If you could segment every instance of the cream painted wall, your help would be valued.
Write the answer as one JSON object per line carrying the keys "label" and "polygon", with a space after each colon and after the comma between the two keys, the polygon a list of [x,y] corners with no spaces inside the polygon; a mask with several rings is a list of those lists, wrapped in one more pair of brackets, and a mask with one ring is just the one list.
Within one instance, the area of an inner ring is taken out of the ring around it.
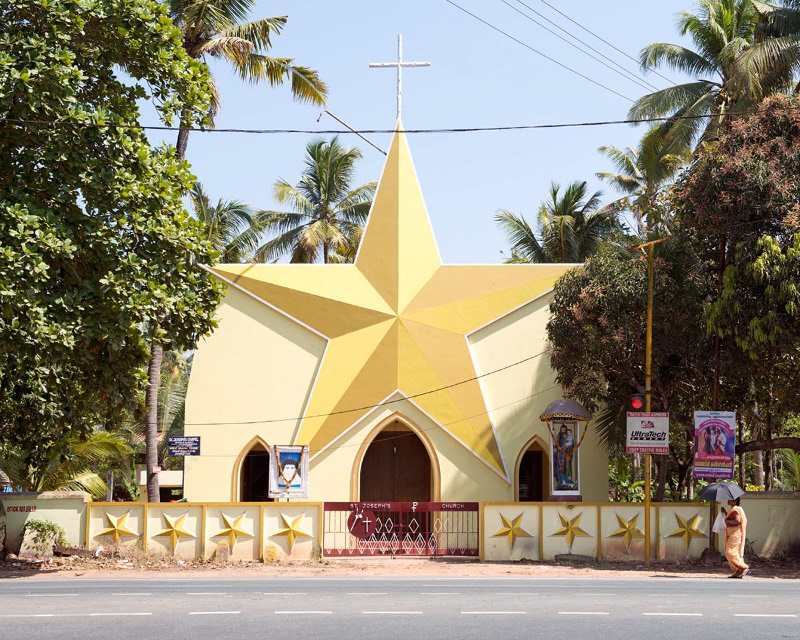
{"label": "cream painted wall", "polygon": [[[199,345],[195,355],[187,399],[186,435],[201,436],[201,456],[186,458],[185,497],[191,501],[223,501],[237,499],[233,470],[237,459],[256,435],[269,444],[289,444],[298,425],[295,420],[263,423],[258,420],[299,417],[307,400],[326,343],[323,338],[231,286],[219,310],[219,328]],[[537,418],[549,402],[562,396],[545,354],[522,364],[482,378],[480,382],[492,418],[510,481],[494,472],[432,420],[412,402],[404,399],[370,412],[327,449],[313,459],[309,483],[309,500],[346,501],[359,497],[351,494],[351,477],[361,444],[376,426],[396,411],[405,414],[430,440],[436,450],[441,471],[441,500],[506,501],[514,500],[514,474],[517,458],[526,442],[535,434],[549,443],[547,427]],[[549,293],[470,336],[470,344],[479,376],[545,350]],[[580,472],[584,500],[605,500],[607,495],[607,458],[599,449],[591,426],[581,449]]]}
{"label": "cream painted wall", "polygon": [[17,553],[22,541],[22,530],[27,520],[44,520],[60,525],[64,530],[66,543],[70,545],[79,545],[85,542],[86,511],[90,496],[83,492],[23,492],[19,493],[0,493],[0,501],[6,510],[6,550]]}
{"label": "cream painted wall", "polygon": [[195,354],[187,397],[185,434],[201,436],[201,456],[186,456],[185,497],[191,501],[228,501],[239,497],[233,495],[233,468],[238,456],[256,435],[270,445],[290,443],[298,421],[262,422],[258,420],[299,417],[307,399],[316,370],[325,346],[324,340],[273,309],[230,286],[218,313],[219,328],[200,344]]}

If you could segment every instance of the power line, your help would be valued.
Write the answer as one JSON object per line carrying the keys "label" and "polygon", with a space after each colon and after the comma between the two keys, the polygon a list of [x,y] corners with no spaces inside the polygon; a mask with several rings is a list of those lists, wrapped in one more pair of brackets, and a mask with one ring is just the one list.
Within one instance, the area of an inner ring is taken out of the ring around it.
{"label": "power line", "polygon": [[[545,0],[538,0],[583,30],[634,62],[638,65],[641,65],[640,61],[633,57],[610,42],[592,31],[563,12]],[[654,73],[670,83],[674,85],[674,81],[660,73],[655,69],[649,69]]]}
{"label": "power line", "polygon": [[452,0],[444,0],[448,3],[485,25],[539,55],[568,71],[630,102],[635,102],[634,100],[599,82],[564,64],[511,35],[505,31],[483,19],[459,5]]}
{"label": "power line", "polygon": [[547,349],[541,352],[488,372],[430,390],[388,401],[370,405],[327,413],[286,418],[230,422],[204,422],[184,423],[191,426],[214,426],[236,424],[240,425],[249,424],[261,424],[283,422],[294,422],[314,418],[321,418],[364,411],[417,398],[450,389],[506,370],[537,358],[553,350]]}
{"label": "power line", "polygon": [[[512,401],[472,415],[461,419],[439,425],[438,423],[433,427],[425,429],[420,429],[421,432],[426,433],[430,432],[464,422],[516,404],[553,390],[559,388],[559,385],[552,385],[552,386],[524,397]],[[325,451],[337,450],[342,448],[359,447],[363,444],[359,443],[338,445],[325,448]],[[210,457],[231,458],[235,458],[238,454],[205,454],[201,457],[207,458]],[[395,440],[417,434],[413,431],[396,436],[385,438],[385,440]],[[241,424],[233,422],[223,424]]]}
{"label": "power line", "polygon": [[[220,128],[209,129],[199,128],[185,128],[189,131],[201,133],[279,134],[313,134],[317,135],[330,134],[392,134],[401,132],[407,134],[460,133],[507,131],[591,127],[618,125],[635,125],[670,121],[708,119],[719,117],[719,113],[655,117],[649,118],[540,124],[532,125],[514,125],[483,127],[394,129],[360,129],[356,130],[338,129],[266,129]],[[0,123],[24,126],[102,128],[132,129],[162,131],[180,131],[179,127],[152,125],[33,120],[9,118],[0,118]],[[728,114],[731,118],[743,117],[763,113],[766,109],[756,109]],[[782,110],[792,110],[800,108],[800,106],[792,106]]]}
{"label": "power line", "polygon": [[515,0],[521,5],[582,45],[600,56],[619,69],[615,69],[590,54],[537,21],[512,5],[506,0],[500,0],[502,2],[528,19],[585,54],[589,56],[629,80],[634,82],[646,90],[651,91],[657,91],[658,88],[645,79],[641,78],[595,48],[583,41],[572,33],[559,25],[543,14],[521,0]]}

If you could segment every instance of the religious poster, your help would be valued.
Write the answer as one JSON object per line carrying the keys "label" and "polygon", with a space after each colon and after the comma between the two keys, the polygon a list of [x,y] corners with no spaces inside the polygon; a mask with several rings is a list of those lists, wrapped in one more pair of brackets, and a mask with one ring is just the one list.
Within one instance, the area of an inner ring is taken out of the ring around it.
{"label": "religious poster", "polygon": [[638,453],[664,455],[669,453],[669,413],[663,412],[627,412],[627,430],[626,453]]}
{"label": "religious poster", "polygon": [[551,494],[556,495],[574,495],[580,493],[579,484],[579,465],[577,444],[578,440],[577,422],[565,420],[553,420],[551,436],[552,442],[552,453]]}
{"label": "religious poster", "polygon": [[735,412],[719,411],[695,411],[695,444],[693,478],[733,480],[734,474],[735,438],[736,416]]}
{"label": "religious poster", "polygon": [[308,469],[309,449],[308,445],[301,446],[275,445],[272,449],[269,464],[270,471],[269,498],[307,498],[308,494],[307,482],[308,478]]}

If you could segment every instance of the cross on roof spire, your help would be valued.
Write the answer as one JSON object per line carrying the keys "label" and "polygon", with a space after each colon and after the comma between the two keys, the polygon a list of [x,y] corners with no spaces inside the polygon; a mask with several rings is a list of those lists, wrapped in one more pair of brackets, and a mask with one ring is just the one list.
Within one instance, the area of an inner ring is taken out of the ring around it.
{"label": "cross on roof spire", "polygon": [[397,118],[400,122],[402,105],[402,67],[429,67],[431,62],[404,62],[402,58],[402,34],[398,34],[398,62],[372,63],[368,64],[370,68],[397,68]]}

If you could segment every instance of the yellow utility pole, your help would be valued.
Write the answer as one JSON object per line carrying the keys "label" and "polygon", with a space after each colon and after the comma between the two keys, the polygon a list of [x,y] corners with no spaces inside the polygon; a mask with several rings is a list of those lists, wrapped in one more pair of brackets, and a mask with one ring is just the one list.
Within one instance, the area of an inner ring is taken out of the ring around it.
{"label": "yellow utility pole", "polygon": [[[630,250],[647,249],[648,279],[646,322],[645,387],[645,411],[649,413],[652,409],[652,326],[654,287],[654,245],[668,239],[663,238],[635,246]],[[644,520],[645,534],[644,544],[645,566],[650,566],[651,540],[651,454],[645,454],[644,465],[644,506],[645,516]]]}

